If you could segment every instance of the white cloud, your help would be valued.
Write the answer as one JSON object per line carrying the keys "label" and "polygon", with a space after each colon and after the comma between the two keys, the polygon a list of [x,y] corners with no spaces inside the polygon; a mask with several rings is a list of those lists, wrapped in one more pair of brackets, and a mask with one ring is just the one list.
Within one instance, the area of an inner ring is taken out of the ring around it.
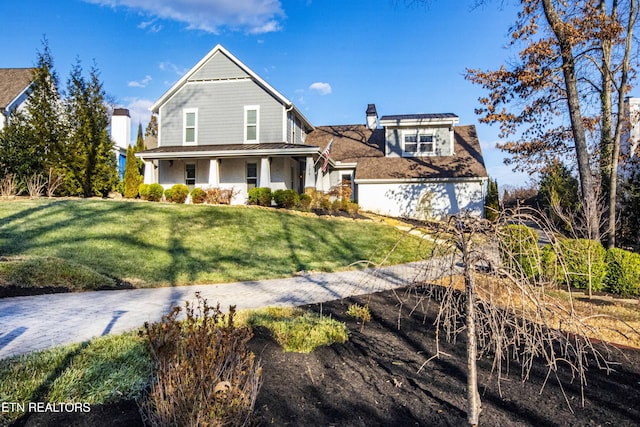
{"label": "white cloud", "polygon": [[175,74],[179,76],[182,76],[190,69],[186,68],[177,66],[177,65],[167,61],[168,62],[163,62],[159,63],[159,69],[163,71],[171,71],[175,73]]}
{"label": "white cloud", "polygon": [[[131,119],[132,127],[135,127],[137,133],[137,127],[140,122],[143,126],[143,132],[151,116],[151,112],[150,109],[153,104],[153,101],[147,99],[137,98],[126,98],[123,100],[127,103],[126,107],[129,111]],[[132,133],[132,138],[136,138],[137,134]]]}
{"label": "white cloud", "polygon": [[[188,29],[195,29],[217,34],[223,29],[235,31],[244,31],[251,34],[259,34],[281,30],[280,20],[284,19],[285,15],[280,0],[129,0],[83,0],[90,3],[113,7],[123,7],[135,10],[157,18],[172,20],[185,23]],[[151,22],[141,24],[146,28]]]}
{"label": "white cloud", "polygon": [[325,82],[314,82],[309,86],[309,90],[312,91],[319,93],[321,95],[327,95],[332,93],[332,88],[330,84]]}
{"label": "white cloud", "polygon": [[163,27],[162,25],[158,24],[156,24],[157,19],[153,19],[149,21],[144,21],[139,24],[137,28],[144,29],[148,29],[149,32],[153,33],[157,33],[161,31]]}
{"label": "white cloud", "polygon": [[153,78],[150,75],[146,75],[145,78],[140,81],[130,81],[128,84],[129,87],[132,87],[145,88]]}

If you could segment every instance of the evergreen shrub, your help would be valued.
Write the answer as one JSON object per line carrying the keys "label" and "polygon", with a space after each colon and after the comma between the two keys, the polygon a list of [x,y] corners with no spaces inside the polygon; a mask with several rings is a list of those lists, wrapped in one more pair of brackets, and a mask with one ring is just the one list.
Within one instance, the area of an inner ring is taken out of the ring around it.
{"label": "evergreen shrub", "polygon": [[533,230],[525,225],[515,224],[511,224],[502,229],[501,237],[499,243],[499,251],[502,263],[508,268],[519,272],[522,276],[531,279],[539,278],[541,271],[541,252],[538,243],[538,234]]}
{"label": "evergreen shrub", "polygon": [[205,202],[207,197],[207,194],[203,189],[199,188],[194,188],[191,192],[191,197],[192,203],[197,204],[201,204]]}
{"label": "evergreen shrub", "polygon": [[556,272],[556,277],[559,283],[570,285],[580,289],[588,289],[591,282],[591,291],[597,292],[603,290],[604,286],[604,281],[607,271],[607,267],[605,259],[606,251],[602,245],[596,241],[585,239],[561,239],[556,250],[546,258],[547,262],[545,269]]}
{"label": "evergreen shrub", "polygon": [[605,279],[605,285],[609,291],[625,296],[640,296],[640,254],[617,248],[612,248],[607,251],[606,257],[607,267],[607,273]]}
{"label": "evergreen shrub", "polygon": [[272,198],[272,193],[270,188],[266,187],[255,187],[250,189],[248,193],[248,200],[249,204],[257,205],[262,206],[267,206],[265,207],[271,206]]}
{"label": "evergreen shrub", "polygon": [[285,190],[276,190],[273,194],[273,199],[277,206],[277,207],[282,208],[290,209],[294,207],[299,204],[300,197],[296,191],[291,189]]}
{"label": "evergreen shrub", "polygon": [[150,190],[150,185],[148,184],[143,184],[140,184],[138,188],[138,192],[140,196],[141,199],[146,200],[148,199]]}
{"label": "evergreen shrub", "polygon": [[189,190],[187,186],[183,184],[175,184],[169,189],[165,191],[165,197],[167,201],[174,203],[183,204],[187,198],[189,194]]}
{"label": "evergreen shrub", "polygon": [[161,201],[163,193],[164,193],[164,189],[162,185],[155,183],[149,185],[149,190],[147,198],[147,200],[154,202],[158,202]]}
{"label": "evergreen shrub", "polygon": [[298,205],[297,203],[296,207],[298,208],[305,211],[309,210],[312,202],[312,197],[308,194],[304,193],[299,195]]}

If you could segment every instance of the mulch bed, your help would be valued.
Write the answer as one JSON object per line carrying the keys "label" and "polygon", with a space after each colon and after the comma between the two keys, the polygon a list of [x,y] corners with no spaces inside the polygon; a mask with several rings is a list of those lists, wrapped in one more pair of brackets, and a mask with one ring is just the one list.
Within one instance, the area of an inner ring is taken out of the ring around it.
{"label": "mulch bed", "polygon": [[[448,354],[421,367],[436,351],[432,313],[427,313],[421,308],[409,315],[412,304],[399,305],[398,296],[406,298],[406,291],[390,291],[307,306],[311,310],[346,322],[351,332],[348,343],[321,348],[308,355],[283,352],[264,329],[256,329],[250,346],[263,363],[263,385],[255,408],[261,425],[298,426],[459,426],[466,423],[465,407],[466,359],[463,339],[454,344],[441,343],[440,351]],[[581,392],[577,381],[572,382],[568,372],[561,372],[566,400],[553,375],[541,391],[547,372],[544,366],[536,366],[526,384],[520,381],[518,364],[511,364],[509,378],[501,382],[500,393],[494,377],[490,376],[491,358],[479,360],[479,380],[483,407],[479,424],[489,426],[610,426],[640,425],[640,350],[626,350],[612,354],[621,364],[609,375],[592,365],[586,374],[588,385],[584,390],[585,406],[581,407]],[[94,406],[89,414],[34,414],[16,424],[27,426],[79,426],[142,425],[135,402],[120,402],[114,405]],[[363,327],[345,314],[351,303],[368,304],[374,319]]]}

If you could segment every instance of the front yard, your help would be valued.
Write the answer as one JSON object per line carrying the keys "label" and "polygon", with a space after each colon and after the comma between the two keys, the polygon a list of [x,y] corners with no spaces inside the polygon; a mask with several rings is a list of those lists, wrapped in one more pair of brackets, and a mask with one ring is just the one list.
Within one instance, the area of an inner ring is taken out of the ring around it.
{"label": "front yard", "polygon": [[[30,271],[37,271],[40,258],[48,257],[46,264],[58,259],[62,263],[86,267],[121,284],[148,287],[255,280],[290,276],[302,271],[334,271],[366,265],[359,261],[381,262],[393,247],[394,251],[384,262],[388,264],[401,263],[419,259],[428,253],[429,246],[413,237],[401,238],[403,234],[395,228],[370,221],[325,218],[271,209],[219,206],[161,204],[107,200],[37,199],[0,200],[0,255],[4,261],[31,260]],[[0,267],[0,286],[11,284],[10,274]]]}

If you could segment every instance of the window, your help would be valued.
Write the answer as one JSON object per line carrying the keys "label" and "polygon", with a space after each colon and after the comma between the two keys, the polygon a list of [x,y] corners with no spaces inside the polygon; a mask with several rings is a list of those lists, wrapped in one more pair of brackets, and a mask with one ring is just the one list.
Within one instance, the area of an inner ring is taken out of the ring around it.
{"label": "window", "polygon": [[247,163],[246,179],[247,187],[248,190],[257,186],[257,163]]}
{"label": "window", "polygon": [[433,154],[434,150],[434,135],[432,134],[423,133],[416,131],[412,131],[403,133],[404,152],[408,155],[414,155],[416,156]]}
{"label": "window", "polygon": [[183,141],[186,146],[188,144],[193,145],[197,143],[197,109],[185,109],[184,112],[183,122],[184,124],[184,137]]}
{"label": "window", "polygon": [[259,110],[259,106],[245,106],[245,142],[251,141],[256,143],[258,140],[258,132]]}
{"label": "window", "polygon": [[187,186],[194,186],[196,183],[196,165],[194,164],[186,164],[185,167],[185,182]]}

